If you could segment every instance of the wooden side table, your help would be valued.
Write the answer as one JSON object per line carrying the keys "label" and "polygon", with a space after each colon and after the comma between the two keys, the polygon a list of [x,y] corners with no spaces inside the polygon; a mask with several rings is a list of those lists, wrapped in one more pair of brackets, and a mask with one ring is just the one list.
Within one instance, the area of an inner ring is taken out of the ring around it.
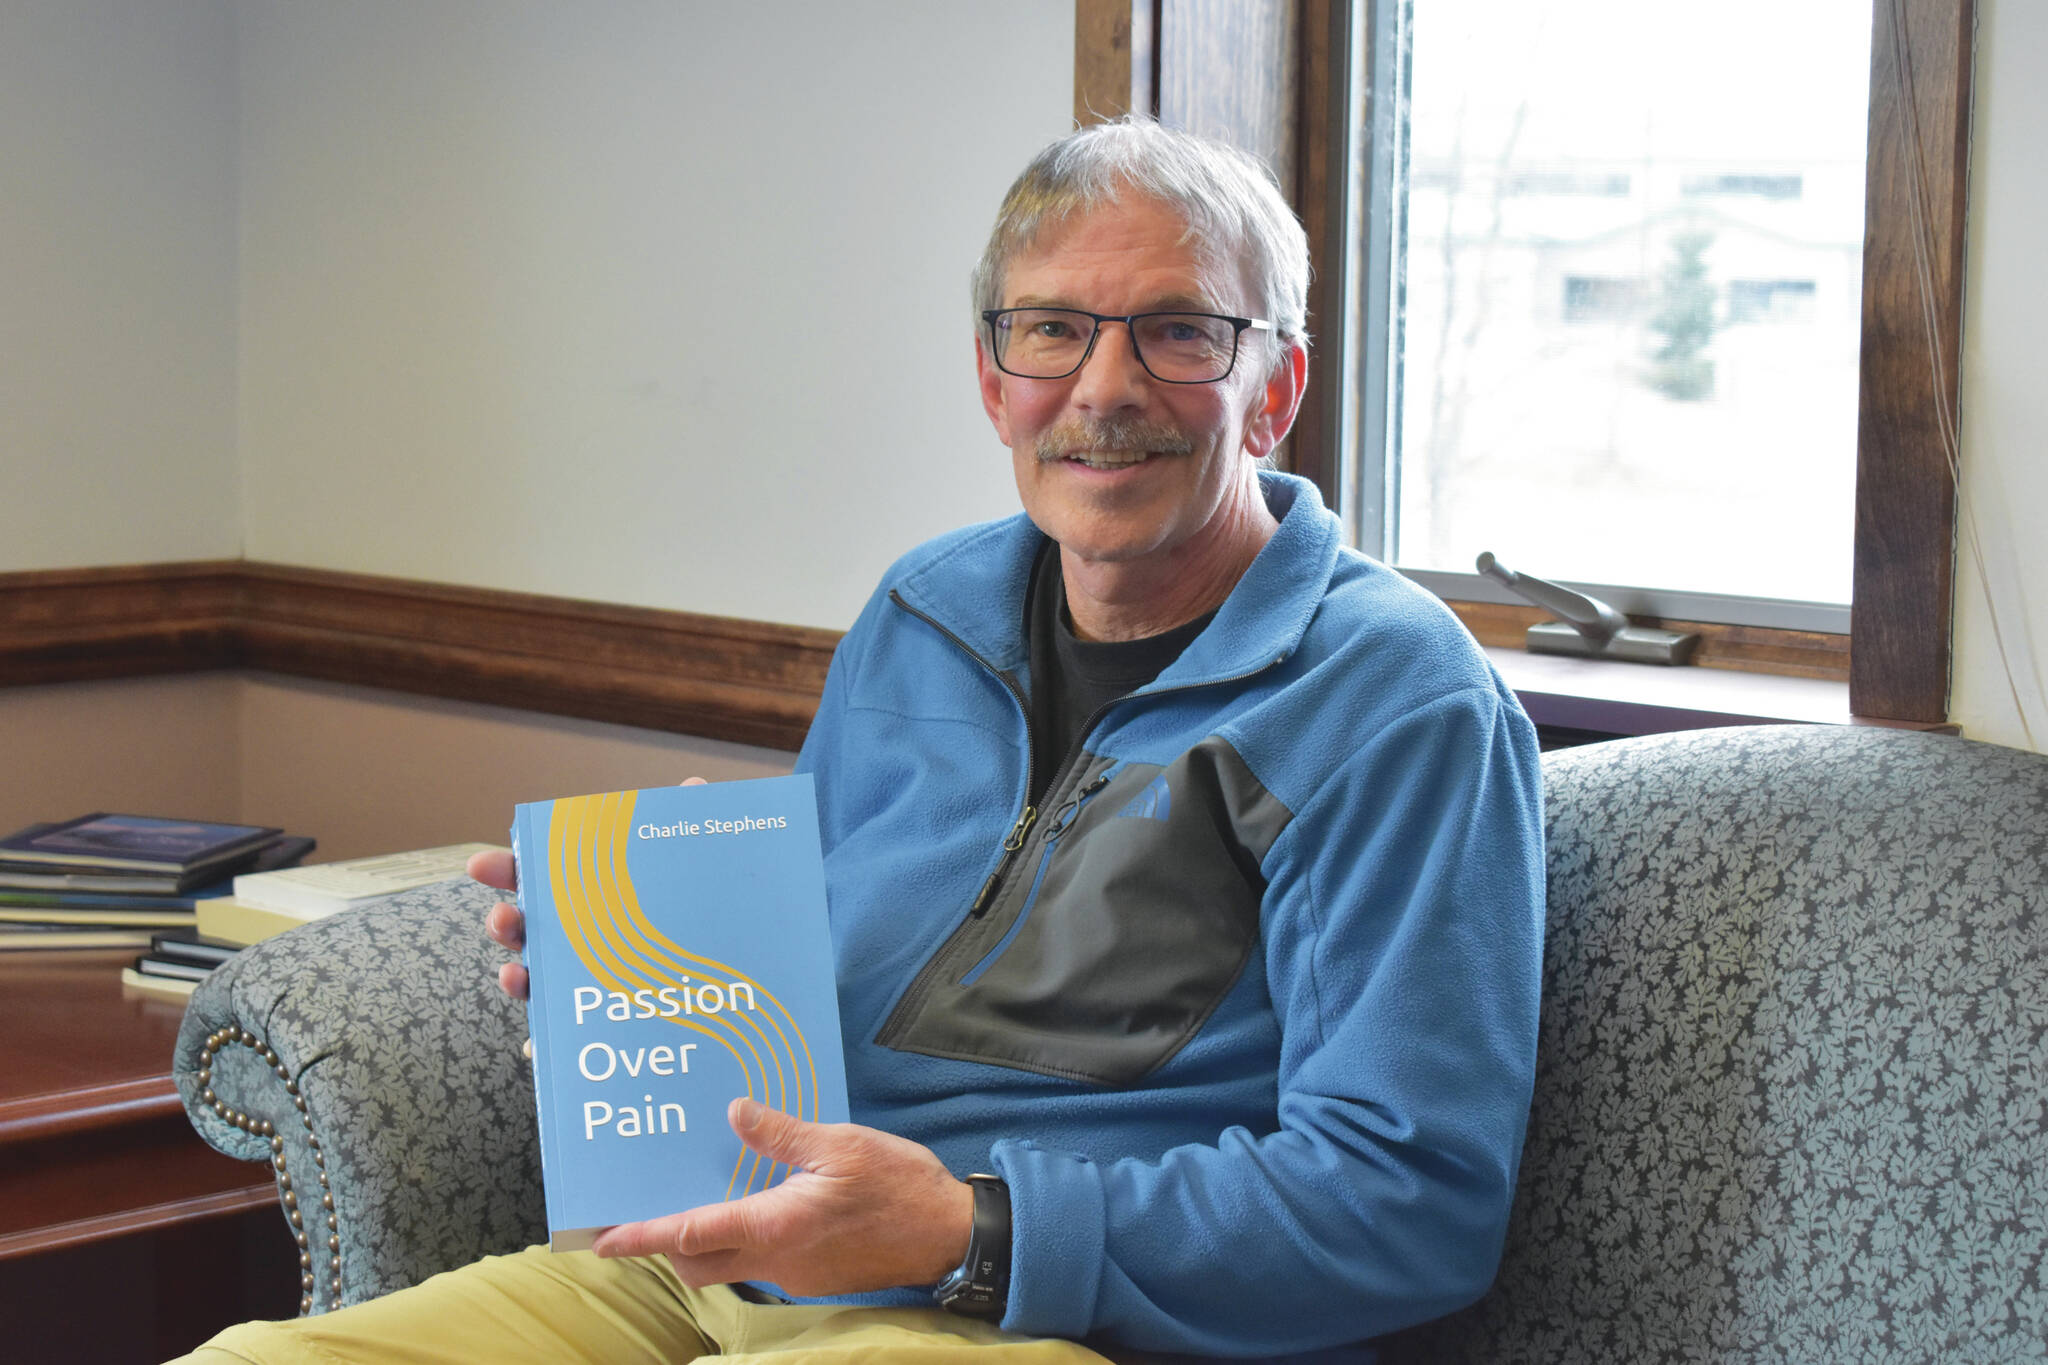
{"label": "wooden side table", "polygon": [[183,1005],[123,988],[119,971],[134,953],[57,951],[0,953],[0,1337],[11,1360],[155,1360],[184,1351],[220,1327],[253,1316],[290,1316],[297,1307],[297,1253],[282,1219],[268,1168],[220,1155],[190,1128],[168,1073]]}

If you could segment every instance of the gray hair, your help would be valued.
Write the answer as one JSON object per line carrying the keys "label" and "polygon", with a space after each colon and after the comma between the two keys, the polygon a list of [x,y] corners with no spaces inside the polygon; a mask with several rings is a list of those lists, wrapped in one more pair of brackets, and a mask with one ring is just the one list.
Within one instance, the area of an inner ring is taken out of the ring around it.
{"label": "gray hair", "polygon": [[1130,115],[1069,133],[1040,152],[1010,188],[971,282],[978,330],[980,312],[1001,307],[1005,276],[1010,263],[1033,245],[1042,230],[1135,193],[1167,205],[1187,220],[1189,236],[1226,260],[1247,261],[1261,307],[1281,338],[1306,344],[1306,311],[1310,272],[1306,234],[1264,163],[1235,147],[1185,131],[1166,128],[1147,116]]}

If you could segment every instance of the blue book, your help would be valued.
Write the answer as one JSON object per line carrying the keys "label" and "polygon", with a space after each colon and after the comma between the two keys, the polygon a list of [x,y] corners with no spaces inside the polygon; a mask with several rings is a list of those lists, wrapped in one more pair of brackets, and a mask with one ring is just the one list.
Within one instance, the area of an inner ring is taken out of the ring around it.
{"label": "blue book", "polygon": [[588,1248],[599,1229],[761,1192],[790,1173],[744,1148],[725,1119],[728,1101],[741,1095],[809,1121],[842,1122],[847,1119],[846,1085],[813,783],[806,775],[567,798],[518,806],[512,834],[527,936],[524,955],[550,1245],[556,1250]]}

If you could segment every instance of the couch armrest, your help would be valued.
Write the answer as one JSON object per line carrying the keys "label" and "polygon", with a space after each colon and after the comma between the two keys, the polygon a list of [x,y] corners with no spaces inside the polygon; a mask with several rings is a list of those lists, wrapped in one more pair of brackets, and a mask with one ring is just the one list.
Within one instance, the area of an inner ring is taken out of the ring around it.
{"label": "couch armrest", "polygon": [[524,1010],[497,990],[493,974],[505,955],[485,938],[480,923],[494,893],[467,881],[451,881],[312,924],[249,948],[213,973],[195,992],[184,1019],[174,1064],[174,1078],[194,1126],[209,1144],[238,1159],[270,1162],[302,1253],[302,1312],[322,1311],[387,1293],[484,1255],[509,1251],[546,1239],[531,1071],[522,1054]]}

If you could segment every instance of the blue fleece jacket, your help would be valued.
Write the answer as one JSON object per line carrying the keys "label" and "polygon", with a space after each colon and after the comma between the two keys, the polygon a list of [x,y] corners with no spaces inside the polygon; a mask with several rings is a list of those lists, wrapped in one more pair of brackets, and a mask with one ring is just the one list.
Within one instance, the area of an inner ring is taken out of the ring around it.
{"label": "blue fleece jacket", "polygon": [[1338,523],[1307,482],[1268,473],[1261,486],[1281,526],[1204,632],[1149,687],[1100,711],[1031,811],[1024,594],[1041,536],[1023,516],[962,530],[921,547],[893,567],[838,650],[799,768],[816,774],[854,1119],[930,1145],[956,1174],[992,1169],[1010,1184],[1015,1230],[1007,1329],[1206,1355],[1273,1356],[1351,1344],[1461,1306],[1490,1283],[1504,1232],[1531,1090],[1538,1004],[1543,878],[1537,748],[1528,720],[1462,628],[1438,602],[1383,566],[1342,546]]}

